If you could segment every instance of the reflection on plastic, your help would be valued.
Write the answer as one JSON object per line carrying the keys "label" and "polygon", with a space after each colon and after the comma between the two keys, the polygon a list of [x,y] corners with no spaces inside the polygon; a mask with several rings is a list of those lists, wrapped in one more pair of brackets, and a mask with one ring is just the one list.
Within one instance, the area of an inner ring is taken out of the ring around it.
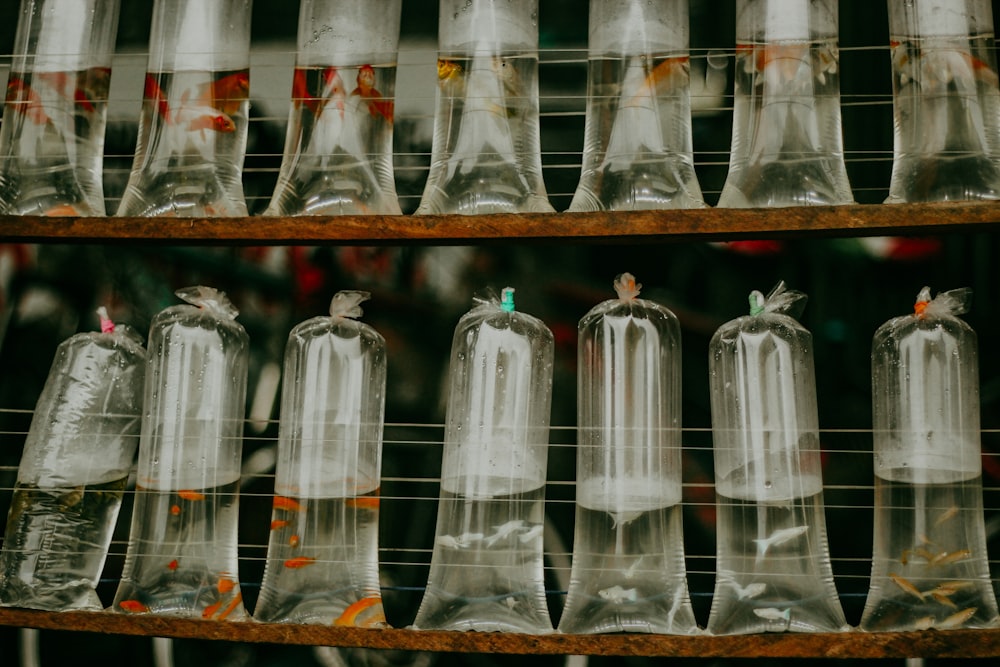
{"label": "reflection on plastic", "polygon": [[438,85],[430,171],[417,214],[467,214],[551,212],[542,178],[539,130],[538,61],[538,0],[509,0],[504,4],[486,0],[440,0]]}
{"label": "reflection on plastic", "polygon": [[138,140],[131,174],[117,214],[123,216],[163,216],[186,217],[243,216],[248,214],[242,187],[242,165],[246,147],[249,100],[249,56],[250,0],[224,0],[210,4],[197,0],[155,0],[153,14],[149,60],[144,86]]}
{"label": "reflection on plastic", "polygon": [[705,206],[693,164],[690,91],[690,59],[688,53],[688,0],[630,0],[613,3],[591,0],[587,107],[582,175],[569,211],[693,208]]}
{"label": "reflection on plastic", "polygon": [[7,83],[3,121],[0,127],[0,213],[19,215],[78,216],[105,216],[102,170],[107,101],[120,0],[22,0],[11,68]]}
{"label": "reflection on plastic", "polygon": [[992,7],[990,0],[915,0],[907,3],[889,2],[890,42],[893,75],[894,111],[894,158],[888,203],[990,199],[1000,199],[1000,86],[997,73]]}
{"label": "reflection on plastic", "polygon": [[718,207],[769,207],[849,204],[853,201],[843,156],[839,85],[839,59],[837,43],[837,3],[831,0],[738,0],[733,131],[729,171]]}
{"label": "reflection on plastic", "polygon": [[276,481],[269,543],[261,593],[253,616],[259,621],[376,627],[385,625],[378,576],[378,523],[381,450],[386,378],[385,340],[372,327],[351,319],[361,316],[359,304],[370,296],[364,292],[339,292],[333,299],[329,316],[309,319],[291,330],[286,348]]}
{"label": "reflection on plastic", "polygon": [[502,302],[494,298],[483,300],[461,319],[455,331],[451,354],[450,381],[437,523],[428,583],[413,626],[422,629],[496,631],[532,633],[552,632],[543,583],[543,508],[554,348],[553,334],[535,317],[514,310],[513,289],[505,288]]}
{"label": "reflection on plastic", "polygon": [[620,298],[602,302],[582,318],[579,327],[579,437],[578,441],[576,523],[570,587],[558,630],[569,633],[640,632],[690,634],[698,631],[688,594],[684,556],[681,505],[681,403],[680,328],[677,318],[665,307],[638,297],[640,287],[627,272],[614,282]]}
{"label": "reflection on plastic", "polygon": [[102,610],[95,588],[103,567],[138,443],[146,357],[140,337],[124,325],[113,325],[102,310],[102,332],[80,333],[61,343],[35,410],[20,463],[0,558],[0,605],[59,611],[73,609]]}
{"label": "reflection on plastic", "polygon": [[892,631],[995,627],[1000,621],[989,570],[983,511],[977,347],[975,332],[957,316],[966,312],[971,292],[967,288],[940,293],[933,300],[926,286],[917,297],[914,313],[887,321],[874,335],[872,353],[875,491],[874,544],[870,590],[859,627],[868,631]]}
{"label": "reflection on plastic", "polygon": [[150,328],[143,417],[138,459],[136,496],[124,568],[113,606],[117,612],[163,614],[223,620],[245,618],[237,570],[237,522],[242,436],[248,362],[248,336],[235,319],[237,312],[223,293],[202,286],[176,292],[190,304],[172,306],[155,315]]}
{"label": "reflection on plastic", "polygon": [[[369,0],[306,0],[300,6],[297,63],[293,78],[292,101],[282,167],[267,215],[401,214],[395,190],[392,160],[393,105],[401,0],[383,0],[375,12]],[[322,32],[315,31],[315,25],[325,26]]]}
{"label": "reflection on plastic", "polygon": [[707,629],[712,634],[739,634],[763,632],[831,632],[848,630],[833,579],[825,528],[816,397],[811,335],[790,314],[802,307],[806,295],[788,290],[781,283],[765,298],[756,290],[750,296],[751,314],[722,325],[710,343],[710,380],[718,515],[716,584]]}

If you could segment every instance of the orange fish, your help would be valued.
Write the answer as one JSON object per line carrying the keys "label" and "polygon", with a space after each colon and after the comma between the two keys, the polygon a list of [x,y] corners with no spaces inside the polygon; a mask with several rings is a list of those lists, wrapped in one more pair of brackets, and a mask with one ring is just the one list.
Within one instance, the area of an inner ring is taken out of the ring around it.
{"label": "orange fish", "polygon": [[217,583],[217,589],[220,594],[225,594],[233,590],[236,584],[233,580],[227,577],[220,577]]}
{"label": "orange fish", "polygon": [[179,497],[185,500],[190,501],[199,501],[205,499],[205,494],[196,491],[190,490],[179,490],[177,493]]}
{"label": "orange fish", "polygon": [[[296,68],[293,77],[292,101],[295,106],[303,106],[314,114],[319,115],[327,101],[326,95],[337,90],[337,82],[340,78],[336,68],[331,65],[322,69],[320,75],[322,95],[317,96],[310,93],[308,76],[309,70],[305,68]],[[342,100],[339,104],[342,108]]]}
{"label": "orange fish", "polygon": [[384,99],[381,93],[374,87],[375,79],[375,72],[371,65],[366,64],[361,67],[357,76],[357,86],[351,94],[353,96],[358,96],[367,101],[369,112],[372,116],[380,115],[391,123],[393,119],[394,109],[394,104],[392,100]]}
{"label": "orange fish", "polygon": [[148,607],[142,603],[136,600],[124,600],[119,603],[119,607],[123,610],[130,613],[144,613],[149,611]]}
{"label": "orange fish", "polygon": [[363,598],[349,605],[338,618],[334,620],[333,625],[338,626],[367,627],[377,627],[385,624],[386,620],[380,597],[374,596]]}
{"label": "orange fish", "polygon": [[277,509],[292,511],[302,511],[302,505],[298,502],[285,496],[275,495],[273,501],[273,507]]}
{"label": "orange fish", "polygon": [[181,511],[181,508],[176,504],[175,504],[170,507],[170,513],[175,516],[179,515]]}
{"label": "orange fish", "polygon": [[27,82],[17,76],[11,75],[8,80],[6,95],[6,104],[12,106],[14,110],[22,114],[37,125],[43,125],[51,121],[45,110],[39,95]]}
{"label": "orange fish", "polygon": [[223,612],[219,615],[218,620],[225,620],[237,607],[242,601],[241,593],[237,593],[236,595],[230,603]]}
{"label": "orange fish", "polygon": [[178,569],[179,565],[178,560],[174,559],[168,563],[167,568],[172,571],[176,571]]}
{"label": "orange fish", "polygon": [[289,545],[294,548],[295,547],[299,546],[300,539],[298,535],[292,535],[290,536],[289,541]]}
{"label": "orange fish", "polygon": [[38,72],[34,75],[44,81],[53,89],[65,98],[71,100],[86,111],[91,112],[95,110],[94,104],[81,89],[77,85],[77,76],[64,71],[56,72]]}
{"label": "orange fish", "polygon": [[166,96],[155,77],[151,74],[147,73],[145,78],[144,91],[144,99],[148,100],[154,104],[159,114],[165,121],[170,122],[170,114],[169,107]]}
{"label": "orange fish", "polygon": [[203,609],[201,618],[208,619],[214,616],[218,612],[222,605],[222,599]]}
{"label": "orange fish", "polygon": [[187,123],[187,129],[192,130],[210,130],[222,133],[228,133],[236,131],[236,126],[233,120],[227,115],[223,113],[218,115],[206,114],[197,116]]}
{"label": "orange fish", "polygon": [[316,559],[312,557],[299,556],[284,561],[284,567],[294,569],[305,567],[314,563]]}
{"label": "orange fish", "polygon": [[379,509],[380,505],[380,498],[377,494],[372,496],[362,496],[350,498],[347,499],[345,504],[349,507],[359,509],[365,509],[375,511]]}
{"label": "orange fish", "polygon": [[242,103],[248,99],[249,91],[249,71],[242,70],[221,77],[210,84],[208,92],[208,99],[203,99],[206,103],[225,114],[231,115],[236,113],[240,110]]}
{"label": "orange fish", "polygon": [[747,62],[754,71],[761,72],[773,64],[778,67],[778,71],[783,80],[793,79],[801,66],[806,59],[808,46],[803,44],[775,44],[757,45],[742,43],[737,45],[736,54],[751,58]]}
{"label": "orange fish", "polygon": [[276,519],[271,522],[270,528],[272,531],[280,529],[285,527],[289,525],[289,522],[286,520]]}

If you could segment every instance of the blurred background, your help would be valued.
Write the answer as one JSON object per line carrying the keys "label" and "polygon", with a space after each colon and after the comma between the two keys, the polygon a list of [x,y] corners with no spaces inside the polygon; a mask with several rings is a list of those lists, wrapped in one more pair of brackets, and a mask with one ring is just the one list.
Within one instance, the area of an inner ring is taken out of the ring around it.
{"label": "blurred background", "polygon": [[[178,302],[173,290],[202,283],[225,291],[237,306],[252,343],[241,508],[241,580],[250,610],[261,578],[269,517],[282,355],[289,330],[302,320],[327,312],[330,297],[340,288],[372,291],[363,318],[387,339],[389,364],[380,535],[384,597],[389,623],[400,628],[413,622],[434,533],[448,353],[453,329],[479,289],[517,287],[518,309],[540,318],[554,331],[556,347],[547,515],[563,544],[547,544],[550,611],[556,624],[563,603],[573,534],[574,435],[577,321],[594,305],[613,296],[612,280],[628,270],[644,285],[642,295],[676,312],[683,328],[685,533],[690,588],[698,621],[706,623],[714,578],[715,526],[707,361],[709,340],[720,324],[746,313],[750,290],[767,291],[780,280],[810,296],[802,322],[813,334],[825,468],[827,523],[836,581],[850,624],[858,623],[869,581],[872,508],[870,350],[872,334],[886,319],[909,312],[922,285],[936,292],[966,286],[975,294],[967,320],[979,334],[985,497],[991,556],[1000,559],[1000,439],[995,429],[1000,421],[1000,245],[996,234],[959,230],[932,238],[785,238],[726,244],[664,240],[654,243],[498,242],[486,246],[346,245],[251,247],[0,244],[0,514],[8,505],[25,434],[57,344],[77,331],[97,329],[96,307],[106,305],[114,318],[145,332],[154,313]],[[841,92],[848,175],[858,203],[879,204],[887,194],[892,154],[892,107],[886,5],[852,0],[840,5]],[[587,3],[580,0],[540,0],[541,143],[546,186],[554,208],[565,211],[579,178],[586,90]],[[268,203],[281,161],[294,58],[298,3],[254,1],[250,136],[243,180],[251,211],[259,214]],[[715,204],[726,176],[731,130],[735,0],[690,0],[695,165],[708,204]],[[433,0],[404,0],[397,91],[394,149],[397,186],[404,213],[416,209],[429,166],[436,79],[437,6]],[[111,91],[104,180],[109,210],[114,211],[128,175],[136,140],[151,2],[123,1]],[[278,665],[587,663],[586,659],[445,655],[172,641],[174,665]],[[38,641],[41,665],[65,664],[86,654],[131,664],[154,664],[151,639],[50,632],[28,634],[0,627],[0,664],[14,664],[17,648]],[[110,604],[124,555],[130,516],[126,499],[99,593]],[[0,84],[6,76],[18,13],[16,0],[0,2]],[[724,86],[706,79],[706,61],[711,54],[726,61]],[[593,665],[656,661],[590,658]],[[736,665],[743,660],[705,660],[704,665]]]}

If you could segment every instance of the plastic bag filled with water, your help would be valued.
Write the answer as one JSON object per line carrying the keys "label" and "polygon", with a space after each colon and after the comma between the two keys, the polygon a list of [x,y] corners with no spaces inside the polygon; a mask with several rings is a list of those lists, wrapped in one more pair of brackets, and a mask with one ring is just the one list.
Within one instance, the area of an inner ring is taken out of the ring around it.
{"label": "plastic bag filled with water", "polygon": [[750,294],[751,313],[721,326],[712,339],[709,352],[713,442],[718,513],[716,582],[707,629],[712,635],[769,632],[834,632],[848,629],[834,583],[826,535],[814,367],[811,335],[793,316],[804,304],[805,296],[780,284],[765,299],[759,291]]}
{"label": "plastic bag filled with water", "polygon": [[36,405],[19,466],[0,558],[0,605],[59,611],[72,609],[103,610],[95,589],[103,568],[139,440],[146,355],[140,337],[127,326],[111,322],[101,308],[101,332],[80,333],[59,345],[46,382]]}
{"label": "plastic bag filled with water", "polygon": [[978,364],[976,334],[959,316],[967,310],[972,291],[964,288],[941,293],[932,299],[927,286],[918,295],[913,313],[889,320],[874,333],[872,351],[875,493],[874,539],[871,584],[860,627],[868,631],[892,631],[995,627],[1000,619],[990,575],[984,525],[981,462]]}
{"label": "plastic bag filled with water", "polygon": [[463,214],[552,212],[542,178],[539,127],[538,59],[538,0],[440,0],[439,29],[438,87],[430,170],[417,214]]}
{"label": "plastic bag filled with water", "polygon": [[840,107],[837,1],[833,0],[737,0],[737,22],[733,130],[729,171],[718,206],[735,208],[849,204],[854,202],[844,163]]}
{"label": "plastic bag filled with water", "polygon": [[401,0],[381,0],[376,11],[370,0],[305,0],[300,4],[296,65],[293,76],[292,99],[283,160],[278,182],[266,215],[401,214],[394,183],[392,153],[394,94],[401,7]]}
{"label": "plastic bag filled with water", "polygon": [[581,178],[569,210],[574,211],[697,208],[705,205],[694,169],[691,124],[688,0],[627,0],[619,2],[591,0],[586,124]]}
{"label": "plastic bag filled with water", "polygon": [[636,632],[690,634],[698,631],[689,599],[685,570],[681,504],[681,330],[675,314],[659,304],[638,298],[640,287],[627,272],[614,281],[618,298],[600,303],[579,322],[578,369],[578,418],[576,519],[570,587],[558,630],[569,633]]}
{"label": "plastic bag filled with water", "polygon": [[888,203],[989,199],[1000,199],[1000,85],[998,81],[992,3],[987,0],[913,0],[909,2],[888,2],[894,109],[894,158]]}
{"label": "plastic bag filled with water", "polygon": [[553,333],[539,320],[514,309],[513,288],[504,288],[501,299],[484,299],[461,319],[455,331],[451,353],[445,435],[437,522],[428,583],[413,626],[420,629],[498,631],[541,634],[553,631],[545,597],[543,571],[544,492],[546,476],[554,345]]}
{"label": "plastic bag filled with water", "polygon": [[249,52],[251,0],[158,0],[154,1],[148,63],[145,78],[137,144],[130,177],[116,214],[125,216],[211,217],[248,215],[242,184],[242,167],[246,149],[249,105]]}
{"label": "plastic bag filled with water", "polygon": [[334,296],[329,316],[312,318],[292,329],[286,346],[276,482],[266,566],[254,618],[261,621],[373,627],[385,625],[378,573],[378,525],[381,451],[386,379],[386,341],[373,328],[354,319],[361,316],[360,303],[369,297],[368,293],[345,291]]}
{"label": "plastic bag filled with water", "polygon": [[76,216],[102,216],[106,214],[102,173],[107,101],[119,11],[119,0],[22,0],[6,94],[3,121],[0,127],[0,213],[18,215]]}
{"label": "plastic bag filled with water", "polygon": [[115,612],[150,613],[222,620],[245,618],[237,569],[238,495],[248,360],[248,336],[236,319],[237,311],[223,293],[207,287],[191,287],[176,292],[187,303],[166,308],[152,319],[149,335],[144,407],[138,459],[136,494],[124,568],[113,606]]}

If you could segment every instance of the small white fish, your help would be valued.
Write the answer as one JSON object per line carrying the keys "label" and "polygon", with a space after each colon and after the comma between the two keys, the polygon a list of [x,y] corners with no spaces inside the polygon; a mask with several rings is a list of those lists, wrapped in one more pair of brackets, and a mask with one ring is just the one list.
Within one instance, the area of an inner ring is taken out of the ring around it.
{"label": "small white fish", "polygon": [[635,602],[638,598],[638,594],[636,588],[624,589],[618,584],[609,588],[598,591],[598,595],[603,599],[613,603],[619,604],[623,602]]}
{"label": "small white fish", "polygon": [[483,533],[467,533],[456,536],[447,535],[439,536],[436,540],[437,544],[446,548],[459,549],[467,548],[474,542],[482,540],[484,537]]}
{"label": "small white fish", "polygon": [[506,606],[510,609],[512,609],[517,605],[517,600],[512,596],[507,596],[503,601]]}
{"label": "small white fish", "polygon": [[613,522],[612,529],[616,529],[625,526],[638,518],[642,515],[643,511],[624,511],[620,512],[608,512]]}
{"label": "small white fish", "polygon": [[739,600],[756,598],[766,590],[766,584],[761,582],[750,583],[746,587],[742,587],[738,584],[731,581],[731,585],[737,593]]}
{"label": "small white fish", "polygon": [[517,537],[522,544],[527,544],[537,538],[541,537],[544,529],[543,524],[536,524]]}
{"label": "small white fish", "polygon": [[804,525],[778,530],[766,538],[752,540],[757,544],[758,552],[758,558],[764,557],[770,548],[789,542],[805,534],[809,530],[809,525]]}
{"label": "small white fish", "polygon": [[639,556],[628,568],[623,571],[626,579],[630,579],[635,578],[636,572],[644,557],[645,556]]}
{"label": "small white fish", "polygon": [[761,618],[767,620],[783,620],[787,623],[790,622],[791,607],[782,610],[771,606],[766,608],[754,608],[752,613]]}
{"label": "small white fish", "polygon": [[491,547],[497,542],[510,536],[524,527],[525,522],[522,520],[512,520],[498,526],[494,526],[496,532],[492,535],[485,538],[486,546]]}

